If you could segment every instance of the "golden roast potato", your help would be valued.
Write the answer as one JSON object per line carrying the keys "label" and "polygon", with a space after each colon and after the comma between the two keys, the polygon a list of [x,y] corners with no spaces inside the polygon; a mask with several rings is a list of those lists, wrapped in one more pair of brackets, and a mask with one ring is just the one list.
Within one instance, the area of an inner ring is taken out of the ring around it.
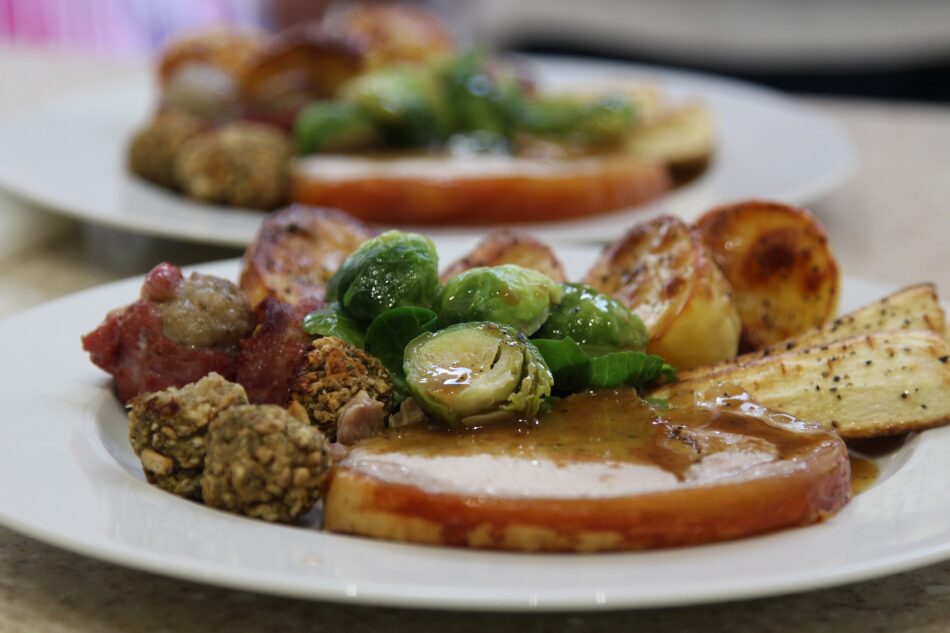
{"label": "golden roast potato", "polygon": [[337,211],[296,205],[273,213],[264,221],[255,239],[245,252],[240,279],[240,285],[253,308],[269,296],[280,301],[296,305],[304,300],[323,301],[325,285],[346,258],[364,241],[374,234],[370,228]]}
{"label": "golden roast potato", "polygon": [[830,248],[825,230],[816,218],[806,210],[775,202],[749,201],[719,207],[703,215],[695,224],[705,247],[732,287],[733,299],[742,323],[741,348],[745,351],[758,349],[822,325],[835,316],[840,290],[838,266]]}
{"label": "golden roast potato", "polygon": [[495,266],[505,264],[513,264],[540,272],[557,282],[566,282],[566,276],[562,265],[553,250],[547,245],[526,233],[503,230],[490,233],[475,246],[471,252],[450,265],[442,272],[441,277],[443,282],[471,268]]}
{"label": "golden roast potato", "polygon": [[737,352],[740,330],[739,316],[733,303],[729,284],[709,257],[698,235],[680,220],[671,216],[662,216],[654,220],[636,225],[622,238],[608,247],[586,276],[586,282],[601,292],[613,295],[628,306],[643,320],[649,334],[648,351],[663,357],[676,368],[684,369],[714,363],[733,357]]}

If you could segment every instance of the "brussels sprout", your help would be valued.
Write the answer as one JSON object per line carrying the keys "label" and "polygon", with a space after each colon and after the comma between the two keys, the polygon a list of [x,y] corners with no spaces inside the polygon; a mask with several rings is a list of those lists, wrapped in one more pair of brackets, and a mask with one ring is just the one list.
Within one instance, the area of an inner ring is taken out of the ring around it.
{"label": "brussels sprout", "polygon": [[569,95],[539,98],[525,103],[520,112],[520,126],[529,133],[554,137],[564,140],[590,145],[596,145],[620,141],[630,131],[634,118],[634,112],[632,102],[620,95],[607,94],[593,101]]}
{"label": "brussels sprout", "polygon": [[584,104],[579,98],[568,96],[554,96],[534,99],[525,103],[520,111],[519,122],[522,128],[529,133],[556,136],[566,135],[581,117],[584,110]]}
{"label": "brussels sprout", "polygon": [[473,321],[489,321],[510,325],[523,334],[531,335],[547,320],[552,304],[560,300],[562,292],[561,286],[542,273],[511,264],[473,268],[459,274],[448,281],[440,294],[436,308],[442,325]]}
{"label": "brussels sprout", "polygon": [[341,92],[343,98],[353,103],[369,118],[383,129],[391,143],[399,145],[422,146],[441,141],[448,137],[451,127],[449,110],[441,87],[434,74],[427,69],[413,68],[388,68],[361,75],[344,86]]}
{"label": "brussels sprout", "polygon": [[338,301],[343,311],[354,319],[367,324],[384,311],[397,306],[430,306],[438,293],[438,259],[434,244],[427,238],[421,235],[396,231],[389,231],[365,242],[346,259],[328,283],[327,301]]}
{"label": "brussels sprout", "polygon": [[560,302],[552,308],[549,318],[535,334],[536,338],[559,340],[569,336],[590,354],[595,355],[624,350],[644,351],[647,341],[647,333],[643,321],[618,300],[582,284],[563,284],[563,294]]}
{"label": "brussels sprout", "polygon": [[409,388],[416,401],[432,419],[451,425],[475,426],[491,422],[520,418],[532,418],[537,414],[543,398],[550,395],[553,378],[540,353],[528,340],[509,327],[494,323],[459,323],[435,333],[425,333],[410,342],[405,351],[404,368]]}
{"label": "brussels sprout", "polygon": [[588,144],[602,144],[620,141],[630,132],[635,116],[633,105],[631,101],[621,95],[607,94],[588,104],[583,115],[575,128],[574,133],[578,139]]}
{"label": "brussels sprout", "polygon": [[322,152],[341,152],[358,151],[380,146],[383,141],[375,125],[352,104],[338,101],[320,101],[312,103],[302,110],[295,120],[294,135],[298,150],[303,154]]}
{"label": "brussels sprout", "polygon": [[503,137],[509,136],[516,116],[524,96],[516,76],[502,67],[489,65],[482,54],[472,53],[453,58],[443,66],[440,73],[445,86],[447,98],[452,109],[455,129],[464,132],[484,131]]}

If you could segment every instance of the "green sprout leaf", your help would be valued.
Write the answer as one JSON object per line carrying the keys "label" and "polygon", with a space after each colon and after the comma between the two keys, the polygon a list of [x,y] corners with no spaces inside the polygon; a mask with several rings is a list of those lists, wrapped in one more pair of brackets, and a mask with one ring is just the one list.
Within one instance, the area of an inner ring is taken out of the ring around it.
{"label": "green sprout leaf", "polygon": [[673,370],[661,357],[641,352],[622,351],[609,353],[592,359],[592,370],[590,387],[596,389],[616,387],[622,385],[631,386],[639,390],[644,386],[663,377],[668,377]]}
{"label": "green sprout leaf", "polygon": [[410,306],[402,306],[385,311],[373,320],[366,333],[366,350],[380,360],[391,374],[398,399],[403,400],[408,394],[403,365],[405,349],[408,343],[424,332],[434,332],[438,319],[437,313],[427,308]]}
{"label": "green sprout leaf", "polygon": [[365,342],[365,334],[362,327],[354,320],[342,312],[338,304],[333,304],[326,308],[309,313],[304,319],[303,328],[306,333],[315,336],[335,336],[350,344],[363,349]]}
{"label": "green sprout leaf", "polygon": [[531,340],[540,352],[552,373],[557,391],[566,393],[582,391],[590,385],[592,360],[570,336],[559,340],[549,339],[537,339]]}
{"label": "green sprout leaf", "polygon": [[538,339],[532,340],[544,358],[554,377],[556,392],[569,393],[592,389],[606,389],[626,385],[640,390],[646,385],[662,379],[668,382],[676,381],[676,371],[660,357],[642,352],[622,351],[590,357],[581,346],[569,336],[562,339]]}

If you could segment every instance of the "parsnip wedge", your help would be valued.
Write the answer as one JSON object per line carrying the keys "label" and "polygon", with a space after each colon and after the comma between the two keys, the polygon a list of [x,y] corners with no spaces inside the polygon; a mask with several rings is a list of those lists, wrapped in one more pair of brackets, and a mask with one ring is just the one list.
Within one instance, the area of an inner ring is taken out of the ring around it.
{"label": "parsnip wedge", "polygon": [[295,205],[271,214],[263,223],[254,241],[247,249],[243,259],[240,285],[252,306],[256,306],[269,296],[280,301],[296,305],[304,300],[322,302],[325,284],[348,255],[374,233],[369,227],[337,211],[300,205]]}
{"label": "parsnip wedge", "polygon": [[602,292],[613,295],[625,304],[643,320],[649,334],[648,351],[662,356],[676,368],[685,369],[717,362],[733,357],[737,351],[740,329],[739,316],[733,304],[729,284],[708,256],[698,235],[680,220],[670,216],[663,216],[635,226],[622,238],[607,248],[588,273],[585,282]]}
{"label": "parsnip wedge", "polygon": [[836,429],[845,439],[876,437],[926,429],[947,423],[950,419],[950,349],[944,337],[932,331],[916,330],[898,330],[850,337],[829,343],[795,349],[787,352],[755,359],[741,357],[734,362],[686,373],[680,383],[658,389],[649,395],[655,397],[668,397],[672,403],[718,388],[721,384],[733,384],[748,392],[755,400],[772,410],[780,411]]}
{"label": "parsnip wedge", "polygon": [[838,266],[831,252],[825,231],[816,218],[806,210],[779,203],[752,200],[723,206],[704,214],[695,224],[710,255],[732,286],[735,304],[742,321],[742,351],[750,351],[764,347],[822,325],[835,316],[840,290]]}
{"label": "parsnip wedge", "polygon": [[564,282],[566,277],[563,267],[553,250],[547,245],[528,234],[510,231],[496,231],[488,235],[475,246],[472,251],[446,268],[440,276],[443,282],[466,270],[477,267],[513,264],[540,272],[558,282]]}
{"label": "parsnip wedge", "polygon": [[852,336],[900,330],[921,330],[930,331],[946,338],[947,333],[945,313],[939,302],[936,288],[933,284],[927,283],[907,287],[870,304],[863,306],[820,327],[809,330],[795,337],[781,341],[762,350],[744,355],[735,360],[751,360],[806,347],[826,344]]}

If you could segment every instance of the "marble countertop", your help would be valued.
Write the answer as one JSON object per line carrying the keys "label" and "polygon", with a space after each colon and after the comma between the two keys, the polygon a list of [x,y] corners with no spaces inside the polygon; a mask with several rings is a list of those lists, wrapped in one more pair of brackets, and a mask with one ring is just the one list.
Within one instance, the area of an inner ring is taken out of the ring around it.
{"label": "marble countertop", "polygon": [[[686,608],[594,614],[465,614],[343,606],[268,597],[198,585],[121,568],[62,551],[0,527],[0,630],[45,633],[112,631],[341,631],[471,631],[520,629],[526,631],[761,631],[950,631],[950,562],[883,579],[787,597]],[[859,162],[851,179],[837,191],[811,206],[826,224],[843,269],[852,275],[879,280],[896,286],[923,280],[935,280],[945,297],[950,295],[950,109],[923,105],[820,99],[808,101],[838,122],[855,143]],[[162,259],[190,263],[236,256],[235,250],[171,242],[63,220],[0,192],[0,317],[70,292],[145,271]],[[28,106],[32,100],[93,81],[139,70],[138,65],[77,58],[63,59],[31,51],[0,47],[0,74],[6,87],[0,93],[0,117]]]}

